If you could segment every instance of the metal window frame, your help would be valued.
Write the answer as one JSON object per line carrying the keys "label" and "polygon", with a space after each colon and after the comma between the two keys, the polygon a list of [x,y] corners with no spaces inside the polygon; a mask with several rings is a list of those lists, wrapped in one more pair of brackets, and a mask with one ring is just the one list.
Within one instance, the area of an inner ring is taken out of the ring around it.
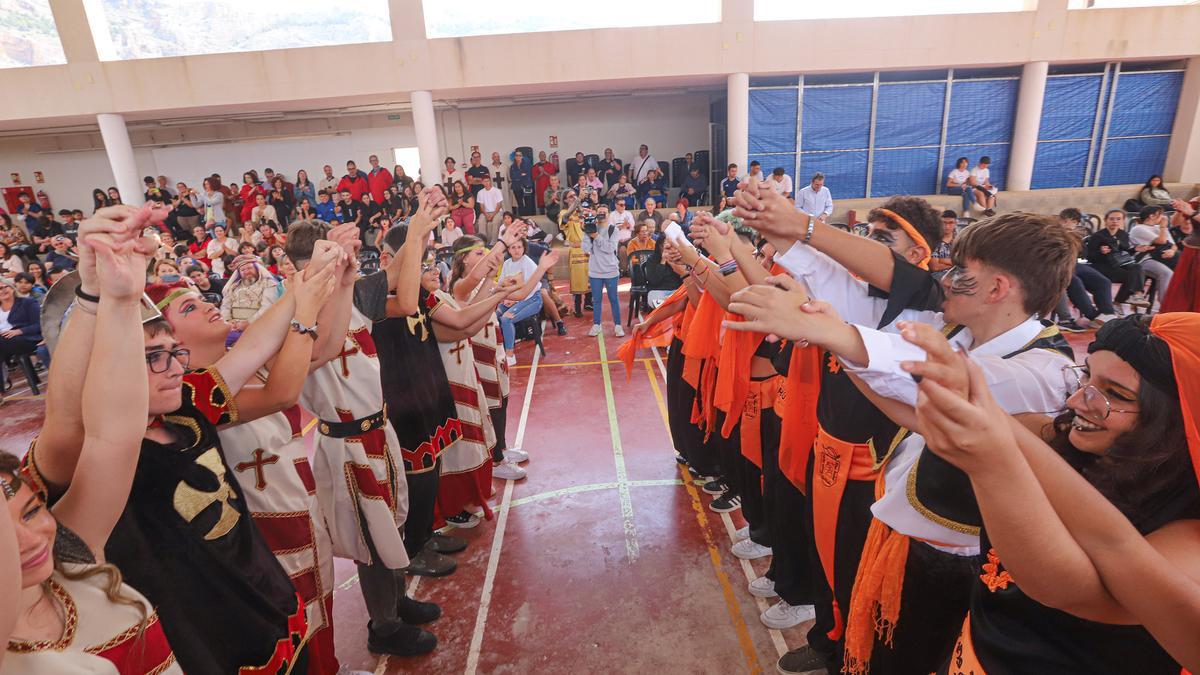
{"label": "metal window frame", "polygon": [[1113,71],[1112,87],[1110,87],[1103,128],[1093,181],[1093,186],[1099,186],[1107,143],[1112,120],[1112,115],[1120,79],[1121,62],[1116,62]]}
{"label": "metal window frame", "polygon": [[879,91],[879,71],[875,71],[873,75],[871,108],[870,109],[866,173],[864,198],[871,198],[875,148],[877,110]]}
{"label": "metal window frame", "polygon": [[947,75],[939,142],[939,151],[937,167],[937,175],[935,183],[935,194],[941,195],[944,183],[941,179],[941,172],[944,166],[946,153],[946,144],[948,133],[952,91],[954,79],[954,68],[949,68]]}
{"label": "metal window frame", "polygon": [[1083,182],[1083,187],[1088,187],[1092,181],[1092,173],[1100,131],[1100,121],[1104,106],[1112,63],[1106,63],[1101,75],[1101,82],[1094,115],[1092,133],[1088,149]]}
{"label": "metal window frame", "polygon": [[804,101],[803,96],[805,87],[804,82],[805,78],[804,74],[800,74],[798,80],[797,103],[796,130],[795,167],[794,183],[800,183],[801,160],[803,113],[803,107]]}

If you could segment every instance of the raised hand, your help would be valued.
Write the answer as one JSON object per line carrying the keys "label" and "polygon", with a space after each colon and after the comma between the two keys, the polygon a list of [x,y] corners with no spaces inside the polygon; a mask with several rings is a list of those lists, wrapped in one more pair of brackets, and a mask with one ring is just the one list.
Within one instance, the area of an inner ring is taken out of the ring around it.
{"label": "raised hand", "polygon": [[964,354],[959,353],[952,356],[961,362],[967,377],[967,392],[966,397],[943,386],[932,377],[925,378],[920,382],[916,411],[919,431],[932,451],[969,474],[988,468],[990,454],[994,454],[996,448],[1016,446],[1008,415],[995,401],[990,392],[982,369]]}
{"label": "raised hand", "polygon": [[503,278],[496,286],[493,292],[499,294],[506,296],[517,290],[523,283],[523,278],[519,274],[515,274]]}
{"label": "raised hand", "polygon": [[720,223],[709,215],[707,219],[696,218],[690,230],[689,237],[698,245],[702,245],[716,260],[727,260],[732,257],[731,248],[730,231],[726,224],[724,233],[715,226]]}
{"label": "raised hand", "polygon": [[90,245],[97,260],[96,268],[98,287],[102,298],[110,298],[117,301],[137,301],[141,298],[145,285],[146,256],[139,253],[133,240],[118,242],[97,237],[93,239]]}
{"label": "raised hand", "polygon": [[539,260],[539,267],[545,270],[551,269],[559,262],[559,254],[552,250],[544,253]]}
{"label": "raised hand", "polygon": [[743,219],[749,225],[765,236],[793,240],[801,240],[808,226],[809,216],[796,209],[792,203],[769,187],[752,179],[741,184],[734,198],[734,215]]}
{"label": "raised hand", "polygon": [[767,283],[748,286],[732,295],[728,310],[743,317],[743,321],[724,323],[730,330],[762,332],[797,341],[807,341],[819,343],[826,333],[845,325],[827,303],[810,301],[803,286],[788,276],[769,277]]}
{"label": "raised hand", "polygon": [[337,265],[343,258],[345,254],[342,248],[339,244],[327,239],[315,241],[309,263],[305,267],[304,274],[308,276],[316,273],[331,265]]}
{"label": "raised hand", "polygon": [[351,222],[331,228],[327,234],[328,240],[341,247],[345,257],[340,264],[341,273],[340,282],[343,287],[353,284],[357,277],[357,272],[359,267],[358,254],[362,245],[359,228]]}
{"label": "raised hand", "polygon": [[[142,238],[142,231],[146,226],[161,222],[163,214],[153,210],[148,203],[140,207],[121,205],[106,207],[99,210],[91,217],[81,221],[77,236],[79,259],[78,267],[82,290],[94,295],[99,288],[93,244],[107,245],[110,250],[123,251],[132,247],[131,242]],[[136,246],[142,255],[150,255],[145,250],[150,247],[149,242],[141,242]]]}
{"label": "raised hand", "polygon": [[[331,295],[338,281],[338,275],[342,272],[338,263],[324,265],[318,268],[307,267],[304,275],[296,275],[291,291],[295,294],[296,305],[295,316],[301,322],[308,323],[315,320],[320,310]],[[340,254],[340,248],[336,248]]]}

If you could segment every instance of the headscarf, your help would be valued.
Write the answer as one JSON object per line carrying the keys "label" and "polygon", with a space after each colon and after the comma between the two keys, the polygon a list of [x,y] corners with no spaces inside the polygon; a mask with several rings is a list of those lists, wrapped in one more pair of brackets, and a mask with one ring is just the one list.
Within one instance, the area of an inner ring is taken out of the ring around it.
{"label": "headscarf", "polygon": [[912,224],[894,211],[880,207],[877,211],[885,216],[894,223],[912,239],[915,244],[923,247],[926,252],[924,257],[916,266],[927,271],[931,258],[932,249],[926,240]]}

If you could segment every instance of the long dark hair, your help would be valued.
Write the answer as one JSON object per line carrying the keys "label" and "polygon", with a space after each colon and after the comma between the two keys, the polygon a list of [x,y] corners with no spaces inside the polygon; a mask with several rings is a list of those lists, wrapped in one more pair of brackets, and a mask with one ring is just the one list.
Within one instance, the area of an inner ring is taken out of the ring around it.
{"label": "long dark hair", "polygon": [[1156,177],[1159,181],[1159,186],[1157,187],[1164,189],[1161,175],[1156,174],[1149,177],[1144,185],[1144,189],[1153,189],[1154,187],[1152,183]]}
{"label": "long dark hair", "polygon": [[469,248],[473,250],[475,246],[485,246],[483,240],[478,237],[471,235],[463,235],[456,239],[452,246],[453,255],[450,267],[450,275],[448,285],[449,290],[453,293],[453,289],[458,280],[462,278],[466,275],[467,271],[465,267],[465,258]]}
{"label": "long dark hair", "polygon": [[106,191],[100,188],[94,188],[92,193],[93,201],[94,211],[104,207],[110,205],[110,200]]}

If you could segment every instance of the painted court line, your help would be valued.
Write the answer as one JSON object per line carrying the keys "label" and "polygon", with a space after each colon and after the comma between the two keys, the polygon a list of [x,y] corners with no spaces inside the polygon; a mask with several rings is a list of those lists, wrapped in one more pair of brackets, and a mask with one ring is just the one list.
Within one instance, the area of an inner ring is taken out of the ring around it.
{"label": "painted court line", "polygon": [[[510,509],[515,481],[505,481],[504,493],[500,504],[497,509],[498,515],[480,600],[466,664],[464,675],[475,675],[478,668],[482,643],[486,626],[505,530]],[[514,447],[522,447],[534,384],[540,359],[540,350],[535,349],[525,392],[522,410],[514,442]]]}
{"label": "painted court line", "polygon": [[[721,588],[727,609],[750,673],[762,673],[763,669],[759,661],[757,651],[741,612],[741,608],[727,574],[723,568],[720,551],[718,549],[696,487],[690,480],[686,467],[680,465],[679,470],[684,479],[684,484],[689,496],[695,516],[709,554],[710,563]],[[662,392],[649,361],[645,361],[645,365],[648,378],[659,409],[662,420],[670,437],[670,431],[668,414]]]}
{"label": "painted court line", "polygon": [[603,333],[599,337],[599,347],[602,363],[602,371],[612,445],[615,465],[627,551],[630,562],[636,561],[639,556],[639,548],[631,498],[616,412],[611,378]]}

